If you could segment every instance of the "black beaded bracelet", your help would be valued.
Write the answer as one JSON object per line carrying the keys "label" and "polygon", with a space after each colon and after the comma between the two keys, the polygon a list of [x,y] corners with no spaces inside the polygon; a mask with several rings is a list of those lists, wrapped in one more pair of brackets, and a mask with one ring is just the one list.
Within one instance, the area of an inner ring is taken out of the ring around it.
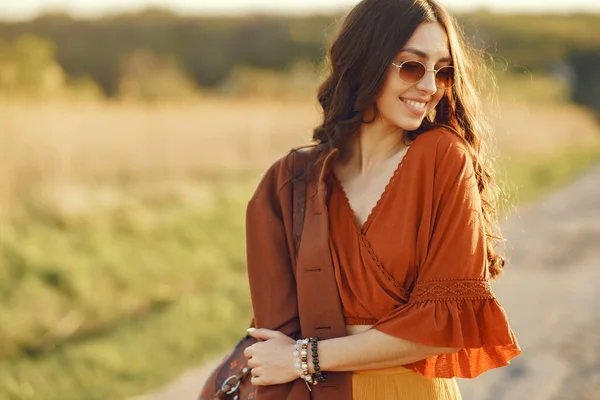
{"label": "black beaded bracelet", "polygon": [[313,375],[313,384],[315,385],[319,383],[324,383],[327,379],[327,372],[321,372],[320,369],[318,357],[318,343],[319,337],[314,337],[316,338],[312,338],[311,343],[312,357],[313,365],[315,372]]}

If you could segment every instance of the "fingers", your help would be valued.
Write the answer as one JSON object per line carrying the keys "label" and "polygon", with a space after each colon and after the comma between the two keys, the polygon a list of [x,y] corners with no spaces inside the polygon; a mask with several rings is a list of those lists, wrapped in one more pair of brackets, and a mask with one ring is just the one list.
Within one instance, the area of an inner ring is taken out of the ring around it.
{"label": "fingers", "polygon": [[255,386],[263,386],[265,385],[261,383],[260,377],[252,377],[251,380],[251,384]]}
{"label": "fingers", "polygon": [[265,382],[261,378],[261,373],[262,369],[256,367],[256,363],[251,357],[248,361],[248,365],[251,369],[250,370],[251,380],[251,384],[255,386],[264,386]]}
{"label": "fingers", "polygon": [[271,385],[274,383],[272,381],[264,377],[261,373],[260,367],[259,369],[255,368],[251,370],[251,384],[255,386],[266,386]]}
{"label": "fingers", "polygon": [[251,384],[255,386],[264,386],[265,384],[261,378],[260,368],[252,368],[251,371]]}
{"label": "fingers", "polygon": [[287,337],[287,336],[280,332],[267,329],[259,328],[260,329],[253,328],[251,328],[247,330],[248,334],[253,337],[260,340],[266,340],[281,337]]}

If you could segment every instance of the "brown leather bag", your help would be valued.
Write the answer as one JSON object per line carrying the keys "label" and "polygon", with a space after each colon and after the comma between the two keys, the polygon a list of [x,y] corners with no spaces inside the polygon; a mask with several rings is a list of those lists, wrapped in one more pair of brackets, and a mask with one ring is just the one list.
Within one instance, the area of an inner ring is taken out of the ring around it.
{"label": "brown leather bag", "polygon": [[[256,387],[250,384],[250,371],[243,353],[246,348],[254,344],[257,340],[248,335],[240,340],[234,348],[215,369],[204,384],[198,400],[256,400]],[[304,222],[306,195],[306,179],[305,174],[310,156],[315,153],[312,148],[293,151],[293,177],[298,179],[292,179],[293,203],[293,237],[296,253],[298,249]],[[254,320],[250,326],[254,328]]]}
{"label": "brown leather bag", "polygon": [[204,385],[199,396],[199,400],[211,400],[215,399],[224,400],[248,400],[256,398],[256,387],[250,384],[250,371],[243,353],[246,348],[258,341],[248,335],[237,344],[231,352],[213,372]]}

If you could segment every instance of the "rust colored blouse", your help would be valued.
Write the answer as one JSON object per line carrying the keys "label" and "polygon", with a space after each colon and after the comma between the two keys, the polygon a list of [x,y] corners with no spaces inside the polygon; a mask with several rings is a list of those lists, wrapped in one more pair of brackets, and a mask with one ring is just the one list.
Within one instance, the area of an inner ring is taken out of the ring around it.
{"label": "rust colored blouse", "polygon": [[521,352],[502,307],[496,300],[489,282],[481,202],[471,158],[461,139],[447,131],[436,129],[420,135],[411,145],[363,227],[359,225],[342,186],[333,173],[328,177],[330,247],[345,320],[348,325],[368,324],[389,335],[427,346],[461,348],[457,353],[434,356],[405,366],[427,377],[449,378],[453,377],[472,378],[490,369],[507,365],[511,359]]}

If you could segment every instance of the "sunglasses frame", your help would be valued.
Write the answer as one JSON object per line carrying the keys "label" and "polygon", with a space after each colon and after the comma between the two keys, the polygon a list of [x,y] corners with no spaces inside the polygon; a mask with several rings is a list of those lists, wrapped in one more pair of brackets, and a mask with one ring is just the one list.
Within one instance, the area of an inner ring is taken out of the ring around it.
{"label": "sunglasses frame", "polygon": [[[410,84],[416,84],[420,82],[430,70],[434,72],[434,78],[437,78],[437,73],[441,70],[445,68],[452,68],[454,77],[456,79],[456,72],[454,66],[450,65],[442,67],[438,69],[427,69],[425,65],[419,61],[415,60],[408,60],[399,64],[392,62],[391,64],[398,69],[398,75],[401,80],[405,83]],[[403,65],[410,62],[413,62],[422,65],[425,71],[422,77],[418,80],[414,82],[407,82],[401,78],[400,73],[401,69]],[[451,86],[446,87],[438,86],[437,79],[435,79],[436,87],[440,89],[448,89],[454,86],[455,82],[454,78]]]}

